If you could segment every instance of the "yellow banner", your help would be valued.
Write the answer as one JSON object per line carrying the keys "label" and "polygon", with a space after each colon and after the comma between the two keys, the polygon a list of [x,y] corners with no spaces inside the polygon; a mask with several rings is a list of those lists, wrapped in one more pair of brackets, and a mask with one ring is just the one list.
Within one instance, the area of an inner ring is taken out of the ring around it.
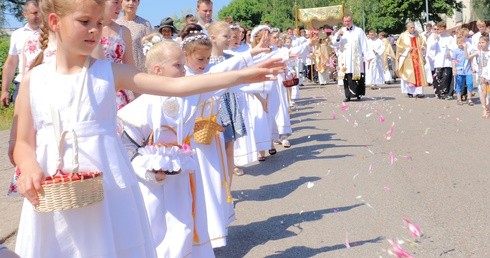
{"label": "yellow banner", "polygon": [[344,15],[344,10],[343,5],[338,5],[334,6],[300,9],[298,11],[298,19],[302,22],[309,27],[317,28],[322,26],[327,25],[333,26],[341,23]]}

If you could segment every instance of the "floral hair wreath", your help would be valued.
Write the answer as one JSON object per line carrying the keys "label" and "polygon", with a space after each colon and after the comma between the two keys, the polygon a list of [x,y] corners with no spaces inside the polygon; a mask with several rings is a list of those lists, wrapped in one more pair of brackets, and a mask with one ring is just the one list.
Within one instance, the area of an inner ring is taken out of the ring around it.
{"label": "floral hair wreath", "polygon": [[148,52],[151,48],[154,45],[162,41],[163,41],[163,37],[159,35],[154,35],[150,40],[146,40],[143,44],[143,54],[146,56]]}
{"label": "floral hair wreath", "polygon": [[[181,42],[181,48],[184,48],[185,45],[191,42],[198,40],[209,40],[209,37],[205,34],[198,34],[200,35],[195,35],[187,37]],[[191,31],[188,33],[192,34],[196,34],[201,32],[199,31]]]}

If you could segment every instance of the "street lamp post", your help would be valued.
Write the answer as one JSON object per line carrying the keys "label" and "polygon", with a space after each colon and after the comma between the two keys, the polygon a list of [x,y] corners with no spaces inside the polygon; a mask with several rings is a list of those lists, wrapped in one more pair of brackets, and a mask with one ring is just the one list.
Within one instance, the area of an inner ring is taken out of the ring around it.
{"label": "street lamp post", "polygon": [[425,0],[426,10],[426,21],[428,24],[429,20],[429,13],[428,0]]}

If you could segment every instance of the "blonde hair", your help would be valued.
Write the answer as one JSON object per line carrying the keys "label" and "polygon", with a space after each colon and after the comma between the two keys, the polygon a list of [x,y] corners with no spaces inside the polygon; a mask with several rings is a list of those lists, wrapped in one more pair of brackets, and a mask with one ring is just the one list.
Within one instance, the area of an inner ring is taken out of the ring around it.
{"label": "blonde hair", "polygon": [[181,51],[179,44],[172,40],[164,40],[157,43],[152,46],[148,51],[146,55],[145,63],[145,67],[148,73],[152,73],[152,68],[156,65],[160,65],[170,61],[170,53],[178,51]]}
{"label": "blonde hair", "polygon": [[[60,17],[63,17],[74,11],[77,4],[84,0],[38,0],[38,4],[40,13],[41,20],[40,29],[41,33],[40,34],[39,41],[41,45],[41,51],[32,63],[30,69],[40,64],[42,64],[44,55],[44,51],[48,46],[50,29],[48,20],[49,14],[54,13]],[[105,0],[90,0],[95,2],[99,5],[103,7],[105,4]]]}
{"label": "blonde hair", "polygon": [[220,32],[226,30],[230,28],[230,24],[224,21],[218,21],[211,24],[207,27],[207,30],[210,36],[216,35]]}
{"label": "blonde hair", "polygon": [[485,21],[481,20],[478,20],[476,23],[477,27],[478,25],[482,25],[486,26],[486,25]]}

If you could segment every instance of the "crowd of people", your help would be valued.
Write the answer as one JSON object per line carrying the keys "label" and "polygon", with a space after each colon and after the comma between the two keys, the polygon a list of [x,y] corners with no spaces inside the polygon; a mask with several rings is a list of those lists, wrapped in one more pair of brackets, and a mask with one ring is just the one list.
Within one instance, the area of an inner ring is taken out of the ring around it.
{"label": "crowd of people", "polygon": [[[345,101],[364,97],[366,87],[376,89],[400,76],[402,91],[412,97],[424,97],[422,87],[432,83],[439,98],[451,98],[456,91],[458,103],[472,105],[472,77],[475,72],[481,91],[484,118],[490,116],[486,99],[488,36],[482,29],[469,38],[468,30],[459,30],[456,38],[446,33],[444,23],[437,23],[438,30],[418,34],[413,23],[407,23],[407,30],[396,39],[372,30],[368,34],[353,24],[351,15],[343,17],[343,27],[313,29],[289,28],[283,32],[267,23],[247,29],[229,17],[222,21],[213,21],[213,1],[197,0],[196,15],[186,15],[184,27],[179,31],[170,17],[164,18],[156,28],[137,14],[139,0],[28,0],[23,8],[27,24],[12,34],[9,54],[3,69],[1,103],[6,106],[15,101],[15,115],[9,143],[9,157],[16,170],[8,194],[25,196],[17,237],[15,252],[21,257],[214,257],[213,248],[225,246],[228,228],[236,218],[231,193],[233,176],[244,175],[242,167],[256,161],[265,162],[268,155],[279,154],[275,146],[292,147],[287,137],[292,134],[290,114],[300,93],[300,86],[309,81],[323,85],[335,81],[344,87]],[[68,171],[74,166],[79,171],[103,171],[103,201],[79,208],[42,213],[35,210],[42,197],[42,180],[60,170]],[[11,81],[15,84],[14,96],[8,95]],[[451,88],[454,73],[457,86]]]}

